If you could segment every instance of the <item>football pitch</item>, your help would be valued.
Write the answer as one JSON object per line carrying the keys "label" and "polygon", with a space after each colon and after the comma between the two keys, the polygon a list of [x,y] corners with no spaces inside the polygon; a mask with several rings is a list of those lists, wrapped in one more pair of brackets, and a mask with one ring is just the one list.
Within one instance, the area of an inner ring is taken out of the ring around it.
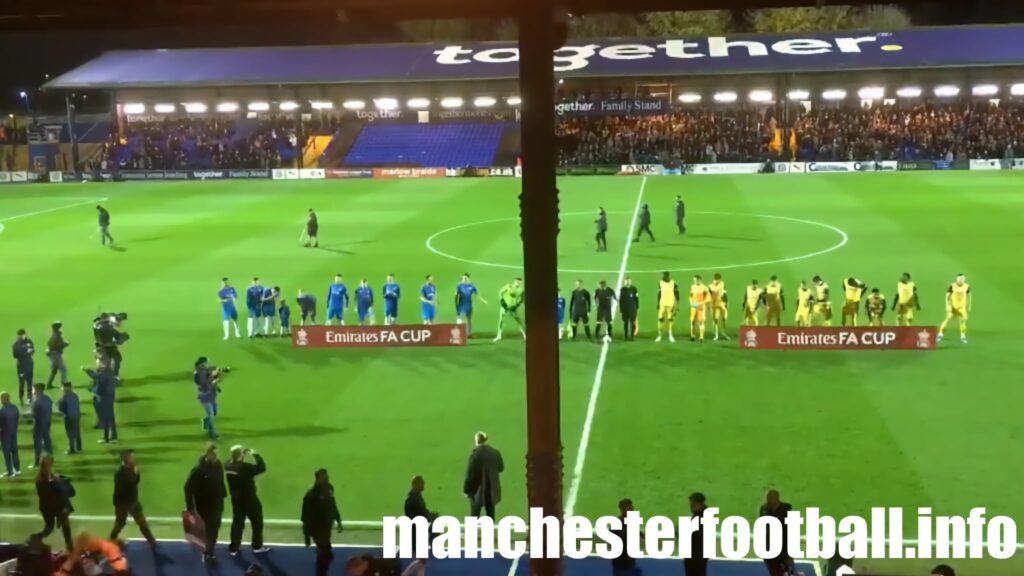
{"label": "football pitch", "polygon": [[[583,516],[611,515],[619,498],[631,497],[643,514],[686,515],[688,493],[701,490],[722,513],[755,516],[766,488],[775,487],[797,508],[820,506],[829,515],[866,514],[872,506],[932,507],[935,514],[966,514],[974,506],[1024,519],[1024,496],[1017,488],[1024,464],[1017,456],[1024,431],[1019,383],[1024,366],[1024,272],[1017,249],[1024,218],[1024,172],[673,177],[572,177],[561,179],[560,285],[566,297],[578,278],[592,291],[601,279],[615,286],[623,268],[640,290],[640,336],[636,342],[622,343],[620,322],[611,345],[564,341],[561,346],[561,401],[567,505]],[[141,493],[148,515],[167,518],[162,534],[177,535],[185,476],[207,442],[190,372],[198,355],[234,369],[223,385],[218,423],[222,459],[232,444],[251,446],[265,456],[270,470],[258,481],[265,512],[280,541],[298,541],[300,501],[318,467],[330,470],[344,519],[371,522],[399,513],[412,475],[426,476],[428,505],[446,515],[466,512],[462,479],[474,431],[485,430],[506,461],[500,514],[525,514],[525,399],[523,343],[506,324],[506,340],[493,344],[499,288],[520,274],[519,179],[463,179],[406,181],[213,182],[29,185],[0,188],[0,333],[10,338],[23,327],[36,342],[36,381],[48,375],[44,348],[51,321],[61,320],[71,346],[64,354],[92,424],[91,396],[77,367],[91,362],[91,319],[100,311],[129,313],[117,413],[121,446],[98,446],[98,431],[84,430],[85,455],[62,457],[67,444],[59,421],[53,428],[58,471],[75,480],[78,516],[109,516],[117,448],[135,448],[143,479]],[[731,297],[731,336],[735,336],[744,286],[777,274],[792,300],[798,281],[820,275],[834,286],[853,275],[892,298],[900,273],[911,272],[922,300],[916,323],[936,326],[944,316],[944,292],[957,273],[966,273],[975,301],[965,346],[952,325],[936,352],[748,352],[731,342],[690,343],[684,319],[676,325],[677,344],[654,343],[656,281],[666,269],[684,289],[694,274],[722,273]],[[387,273],[395,272],[403,292],[399,321],[419,322],[418,291],[426,274],[435,275],[440,322],[454,322],[453,293],[462,273],[469,273],[489,305],[477,304],[474,326],[477,337],[465,348],[296,350],[287,339],[223,341],[217,292],[223,275],[242,293],[253,276],[281,288],[298,319],[297,290],[314,292],[323,315],[328,283],[340,271],[351,289],[366,277],[378,294]],[[0,484],[0,539],[14,539],[37,529],[35,489],[29,473]],[[651,207],[655,240],[628,241],[633,214],[643,202]],[[99,246],[94,205],[101,202],[111,211],[116,250]],[[319,213],[321,248],[305,249],[297,241],[309,207]],[[594,251],[594,221],[599,206],[609,211],[608,252]],[[687,235],[676,235],[672,208],[677,193],[687,200]],[[984,564],[986,574],[1020,572],[1020,561]],[[9,357],[0,386],[12,392],[18,384]],[[31,459],[31,430],[21,429],[23,469]],[[375,539],[371,529],[345,539]],[[915,538],[916,528],[908,519],[904,537]]]}

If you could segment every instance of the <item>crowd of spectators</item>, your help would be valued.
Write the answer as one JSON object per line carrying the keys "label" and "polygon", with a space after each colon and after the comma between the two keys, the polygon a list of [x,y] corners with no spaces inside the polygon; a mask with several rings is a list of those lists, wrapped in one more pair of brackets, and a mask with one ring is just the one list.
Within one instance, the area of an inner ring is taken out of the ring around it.
{"label": "crowd of spectators", "polygon": [[1024,105],[1011,103],[999,106],[951,104],[923,104],[909,107],[879,106],[868,108],[849,108],[817,106],[808,111],[789,111],[790,123],[777,118],[775,109],[687,107],[663,115],[562,117],[556,128],[561,165],[610,164],[752,162],[769,160],[832,161],[993,158],[1009,158],[1020,152],[1024,133]]}
{"label": "crowd of spectators", "polygon": [[180,118],[151,121],[136,121],[129,123],[126,137],[108,143],[97,160],[100,168],[138,170],[163,170],[193,168],[233,168],[270,169],[288,165],[304,147],[308,136],[325,127],[318,122],[300,122],[293,117],[273,116],[257,119],[235,120],[212,117],[206,118]]}

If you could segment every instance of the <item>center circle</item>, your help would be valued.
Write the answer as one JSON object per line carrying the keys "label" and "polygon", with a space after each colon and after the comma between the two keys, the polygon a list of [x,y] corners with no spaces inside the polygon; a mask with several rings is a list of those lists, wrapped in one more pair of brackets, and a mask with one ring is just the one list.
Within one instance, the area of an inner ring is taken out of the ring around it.
{"label": "center circle", "polygon": [[[757,261],[724,263],[719,265],[707,265],[691,267],[647,269],[627,269],[626,272],[634,274],[725,270],[787,263],[811,258],[835,251],[845,246],[849,238],[845,231],[835,226],[817,221],[785,216],[762,214],[715,211],[688,211],[687,216],[700,215],[759,219],[785,222],[824,229],[836,235],[836,241],[825,248],[793,256]],[[464,258],[438,248],[435,244],[438,238],[456,232],[471,228],[501,223],[518,222],[519,217],[509,217],[472,222],[453,226],[439,231],[426,238],[425,245],[427,250],[437,255],[459,262],[479,266],[515,270],[522,270],[522,265],[517,265]],[[589,274],[617,274],[619,269],[593,269],[559,268],[558,273]],[[560,217],[594,216],[594,211],[561,213]],[[634,214],[629,211],[609,211],[608,214]]]}

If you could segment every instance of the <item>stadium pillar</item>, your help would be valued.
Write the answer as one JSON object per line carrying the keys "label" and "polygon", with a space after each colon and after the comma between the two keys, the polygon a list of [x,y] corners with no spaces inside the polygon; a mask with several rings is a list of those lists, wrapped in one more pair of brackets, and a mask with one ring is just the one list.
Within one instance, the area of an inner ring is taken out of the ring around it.
{"label": "stadium pillar", "polygon": [[[523,1],[518,21],[520,53],[519,75],[521,99],[522,173],[521,219],[525,280],[527,291],[526,320],[528,337],[526,343],[527,431],[527,486],[529,507],[542,509],[545,515],[562,518],[562,452],[560,426],[559,349],[556,329],[558,202],[555,174],[556,163],[554,101],[553,52],[564,40],[564,31],[560,40],[551,4],[538,0]],[[533,576],[560,576],[561,559],[531,559],[529,572]]]}

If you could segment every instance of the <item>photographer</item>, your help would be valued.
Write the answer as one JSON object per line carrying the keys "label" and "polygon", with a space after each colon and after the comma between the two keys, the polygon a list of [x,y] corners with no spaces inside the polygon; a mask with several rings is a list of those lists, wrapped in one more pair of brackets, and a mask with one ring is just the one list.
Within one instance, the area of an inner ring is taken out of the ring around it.
{"label": "photographer", "polygon": [[219,438],[216,432],[214,421],[218,411],[217,398],[220,391],[220,378],[225,374],[230,372],[230,368],[220,369],[208,363],[208,359],[204,356],[197,359],[195,363],[193,378],[197,392],[197,397],[204,411],[203,428],[208,434],[211,439],[215,440]]}
{"label": "photographer", "polygon": [[108,365],[115,376],[119,376],[122,362],[122,358],[119,347],[129,340],[129,334],[120,330],[121,324],[128,319],[127,313],[102,313],[93,320],[93,330],[98,354],[107,360]]}

